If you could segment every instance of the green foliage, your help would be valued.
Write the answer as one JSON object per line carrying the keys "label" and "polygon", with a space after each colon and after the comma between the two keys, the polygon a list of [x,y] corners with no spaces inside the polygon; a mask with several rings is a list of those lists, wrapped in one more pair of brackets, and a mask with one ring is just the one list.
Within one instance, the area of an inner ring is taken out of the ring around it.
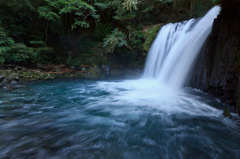
{"label": "green foliage", "polygon": [[114,27],[111,23],[101,23],[99,24],[98,24],[94,31],[94,33],[93,33],[96,38],[100,40],[104,40],[103,39],[106,35],[110,34]]}
{"label": "green foliage", "polygon": [[29,44],[30,46],[35,48],[40,47],[47,47],[47,44],[45,42],[41,41],[29,41]]}
{"label": "green foliage", "polygon": [[4,29],[0,27],[0,64],[6,63],[25,64],[38,63],[50,62],[48,61],[51,57],[52,58],[53,53],[53,49],[49,47],[42,41],[31,41],[29,42],[32,47],[27,47],[25,44],[21,43],[15,43],[15,42],[12,38],[8,37],[8,36]]}
{"label": "green foliage", "polygon": [[89,23],[85,22],[87,21],[82,21],[79,19],[75,19],[75,21],[72,25],[72,27],[71,25],[72,30],[77,28],[79,26],[83,28],[89,28]]}
{"label": "green foliage", "polygon": [[160,29],[160,25],[155,25],[151,27],[147,29],[148,30],[144,33],[145,41],[143,45],[143,47],[145,51],[149,51],[150,48],[152,43],[154,40],[157,34]]}
{"label": "green foliage", "polygon": [[122,4],[124,9],[132,11],[130,10],[138,10],[137,5],[139,2],[138,0],[124,0],[124,2]]}
{"label": "green foliage", "polygon": [[223,1],[221,0],[212,0],[212,2],[214,5],[218,5]]}
{"label": "green foliage", "polygon": [[29,62],[36,64],[37,63],[47,63],[51,62],[51,61],[54,57],[54,52],[53,48],[45,46],[46,47],[42,46],[44,47],[30,48],[29,48],[31,59]]}
{"label": "green foliage", "polygon": [[0,64],[3,64],[5,61],[5,57],[4,59],[5,54],[10,48],[14,43],[14,40],[12,38],[8,37],[8,36],[5,30],[1,27],[0,28]]}
{"label": "green foliage", "polygon": [[102,42],[93,42],[93,39],[88,36],[85,36],[83,35],[75,39],[76,46],[75,49],[71,50],[70,48],[66,50],[68,50],[67,62],[68,66],[75,68],[78,68],[78,66],[83,65],[89,65],[100,64],[104,59],[104,51],[105,51],[102,47]]}
{"label": "green foliage", "polygon": [[58,14],[63,16],[64,15],[69,15],[73,17],[74,21],[71,25],[72,30],[73,29],[75,29],[79,26],[83,28],[89,28],[89,22],[86,20],[90,17],[94,19],[99,19],[99,15],[95,12],[97,12],[95,8],[93,6],[82,0],[67,0],[69,1],[61,0],[46,0],[51,6],[58,10]]}
{"label": "green foliage", "polygon": [[56,22],[60,19],[60,16],[54,12],[53,12],[49,6],[43,6],[38,8],[38,12],[39,16],[49,21]]}
{"label": "green foliage", "polygon": [[5,30],[1,27],[0,28],[0,46],[10,46],[14,44],[14,40],[12,38],[8,37],[8,36]]}
{"label": "green foliage", "polygon": [[28,49],[25,44],[19,43],[15,43],[17,44],[12,45],[8,51],[6,53],[5,51],[4,57],[6,62],[9,63],[16,63],[18,64],[23,63],[27,63],[30,59],[30,53]]}
{"label": "green foliage", "polygon": [[36,48],[28,47],[26,45],[19,43],[14,44],[16,45],[11,46],[9,50],[6,53],[5,51],[4,58],[6,63],[25,64],[45,63],[48,63],[49,61],[52,57],[53,53],[53,49],[49,47],[40,47]]}
{"label": "green foliage", "polygon": [[107,35],[105,39],[104,37],[104,43],[103,47],[105,48],[107,53],[113,53],[117,47],[121,47],[125,46],[126,47],[128,46],[127,42],[127,38],[126,34],[121,31],[118,28],[114,30],[113,29],[112,34]]}
{"label": "green foliage", "polygon": [[72,59],[72,53],[70,52],[68,52],[68,57],[66,62],[68,65],[69,66],[74,68],[75,66],[79,65],[79,59],[78,58]]}
{"label": "green foliage", "polygon": [[137,28],[129,26],[127,28],[129,33],[128,38],[129,44],[135,48],[133,49],[137,49],[142,50],[143,47],[142,46],[144,41],[144,37],[143,28],[140,24]]}
{"label": "green foliage", "polygon": [[94,2],[94,7],[95,5],[97,9],[98,7],[100,10],[104,10],[110,7],[111,5],[111,1],[104,2],[103,0],[103,2],[97,1]]}
{"label": "green foliage", "polygon": [[175,1],[173,0],[157,0],[155,1],[160,2],[164,4],[165,3],[171,3]]}
{"label": "green foliage", "polygon": [[[210,1],[202,0],[113,0],[3,0],[0,4],[0,64],[6,63],[27,64],[55,62],[65,62],[72,66],[78,65],[79,63],[92,64],[103,60],[107,61],[110,56],[122,57],[122,61],[127,60],[131,61],[139,56],[136,52],[148,51],[159,29],[155,24],[160,23],[174,22],[201,16],[212,6],[212,2],[215,4],[219,4],[221,0],[212,0]],[[82,36],[88,36],[90,40],[79,39]],[[154,26],[146,30],[146,26]],[[55,52],[50,46],[54,47]]]}
{"label": "green foliage", "polygon": [[[127,3],[127,0],[125,3],[121,3],[121,1],[116,1],[113,3],[112,4],[115,8],[116,9],[115,12],[116,15],[112,17],[115,19],[119,21],[122,21],[123,22],[127,20],[130,20],[136,17],[137,16],[135,10],[137,10],[136,3],[135,5]],[[136,9],[132,10],[132,7]]]}

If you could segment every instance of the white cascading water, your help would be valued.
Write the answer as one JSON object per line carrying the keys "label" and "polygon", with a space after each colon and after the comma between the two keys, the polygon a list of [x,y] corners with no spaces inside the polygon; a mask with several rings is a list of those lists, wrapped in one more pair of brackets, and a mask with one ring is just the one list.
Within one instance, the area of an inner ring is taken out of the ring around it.
{"label": "white cascading water", "polygon": [[181,88],[184,84],[186,80],[188,74],[195,60],[203,45],[210,33],[212,28],[213,22],[219,13],[221,8],[218,6],[213,7],[204,17],[197,21],[194,19],[187,21],[173,24],[171,23],[164,26],[162,28],[158,34],[150,50],[147,60],[144,72],[144,78],[151,79],[157,79],[161,84],[165,86],[173,89],[177,89]]}

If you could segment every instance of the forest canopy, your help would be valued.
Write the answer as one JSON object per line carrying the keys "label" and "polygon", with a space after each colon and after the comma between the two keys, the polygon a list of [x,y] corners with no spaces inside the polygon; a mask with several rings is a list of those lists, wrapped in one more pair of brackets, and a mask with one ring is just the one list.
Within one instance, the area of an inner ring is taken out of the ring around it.
{"label": "forest canopy", "polygon": [[114,63],[119,62],[127,64],[141,62],[145,56],[156,34],[162,25],[171,22],[183,21],[187,19],[200,17],[210,8],[219,2],[216,0],[208,1],[210,0],[33,0],[0,0],[0,64],[8,64],[29,65],[33,66],[38,63],[65,63],[73,67],[81,63],[84,64]]}

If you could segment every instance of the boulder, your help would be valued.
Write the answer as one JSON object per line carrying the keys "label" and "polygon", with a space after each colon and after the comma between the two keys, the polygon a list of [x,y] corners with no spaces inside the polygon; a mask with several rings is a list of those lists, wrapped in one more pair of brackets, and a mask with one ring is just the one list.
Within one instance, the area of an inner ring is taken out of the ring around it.
{"label": "boulder", "polygon": [[90,67],[86,75],[86,78],[93,79],[97,79],[102,77],[102,72],[100,68],[96,66],[91,66],[93,67]]}
{"label": "boulder", "polygon": [[4,79],[2,82],[3,86],[4,85],[10,82],[9,79],[5,78]]}
{"label": "boulder", "polygon": [[110,72],[110,67],[107,65],[102,65],[102,69],[103,69],[105,75],[108,76],[109,76]]}
{"label": "boulder", "polygon": [[14,80],[12,81],[8,84],[14,85],[18,84],[16,83],[18,82]]}
{"label": "boulder", "polygon": [[5,78],[5,76],[0,75],[0,82],[2,82]]}

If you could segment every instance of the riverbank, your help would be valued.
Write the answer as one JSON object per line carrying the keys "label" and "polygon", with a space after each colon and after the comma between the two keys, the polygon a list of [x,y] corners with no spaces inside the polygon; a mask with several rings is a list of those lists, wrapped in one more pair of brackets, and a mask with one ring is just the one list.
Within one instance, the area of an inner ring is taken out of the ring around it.
{"label": "riverbank", "polygon": [[140,77],[143,68],[139,67],[116,66],[113,66],[83,65],[77,69],[69,68],[68,66],[64,65],[38,65],[37,68],[27,68],[19,66],[12,66],[8,65],[10,66],[5,66],[0,69],[0,89],[9,90],[13,90],[11,89],[22,87],[21,83],[25,82],[29,82],[43,80],[51,80],[65,78],[69,78],[92,79],[116,78],[122,77],[120,78],[129,78]]}

